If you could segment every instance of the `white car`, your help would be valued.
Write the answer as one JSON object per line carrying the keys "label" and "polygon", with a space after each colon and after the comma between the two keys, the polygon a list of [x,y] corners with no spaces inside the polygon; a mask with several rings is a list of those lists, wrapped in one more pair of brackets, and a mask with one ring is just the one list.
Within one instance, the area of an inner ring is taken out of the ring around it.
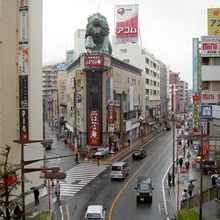
{"label": "white car", "polygon": [[102,157],[107,156],[110,152],[109,153],[109,148],[98,148],[94,155],[94,156],[98,156]]}
{"label": "white car", "polygon": [[89,205],[86,212],[85,216],[85,220],[106,220],[105,216],[105,212],[106,208],[105,208],[101,205]]}

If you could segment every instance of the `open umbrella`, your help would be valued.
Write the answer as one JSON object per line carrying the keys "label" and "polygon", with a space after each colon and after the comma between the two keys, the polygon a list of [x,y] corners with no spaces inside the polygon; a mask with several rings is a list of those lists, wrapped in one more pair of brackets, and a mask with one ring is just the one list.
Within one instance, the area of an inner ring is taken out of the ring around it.
{"label": "open umbrella", "polygon": [[193,182],[198,180],[195,178],[193,179],[191,179],[187,182]]}

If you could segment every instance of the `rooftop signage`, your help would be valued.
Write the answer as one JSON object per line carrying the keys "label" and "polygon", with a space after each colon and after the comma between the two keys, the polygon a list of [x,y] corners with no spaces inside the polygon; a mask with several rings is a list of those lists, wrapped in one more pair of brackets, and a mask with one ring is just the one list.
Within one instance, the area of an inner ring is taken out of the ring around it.
{"label": "rooftop signage", "polygon": [[220,57],[220,36],[202,36],[201,39],[201,57]]}

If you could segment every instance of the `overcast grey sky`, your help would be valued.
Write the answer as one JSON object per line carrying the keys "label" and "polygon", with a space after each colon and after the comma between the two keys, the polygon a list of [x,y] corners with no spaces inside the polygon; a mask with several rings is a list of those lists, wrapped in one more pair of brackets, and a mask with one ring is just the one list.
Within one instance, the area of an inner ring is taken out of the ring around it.
{"label": "overcast grey sky", "polygon": [[207,35],[207,8],[220,7],[220,0],[138,0],[134,1],[128,0],[56,0],[43,0],[43,64],[65,59],[65,51],[68,49],[73,49],[74,43],[74,32],[80,28],[85,29],[87,22],[87,18],[94,13],[99,12],[106,17],[110,28],[110,39],[114,32],[114,5],[129,4],[139,3],[139,25],[141,36],[142,46],[146,48],[165,64],[169,66],[171,70],[181,73],[181,78],[187,81],[191,88],[192,82],[192,38]]}

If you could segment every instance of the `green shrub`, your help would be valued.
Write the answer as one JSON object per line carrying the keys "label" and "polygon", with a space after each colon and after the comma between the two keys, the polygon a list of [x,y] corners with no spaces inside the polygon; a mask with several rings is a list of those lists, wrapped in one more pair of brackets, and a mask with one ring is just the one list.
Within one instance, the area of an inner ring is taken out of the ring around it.
{"label": "green shrub", "polygon": [[51,215],[50,211],[45,211],[41,212],[40,216],[40,220],[50,220],[50,215]]}
{"label": "green shrub", "polygon": [[191,209],[181,209],[180,211],[179,209],[178,216],[178,220],[197,220],[199,219],[199,215],[195,210]]}

